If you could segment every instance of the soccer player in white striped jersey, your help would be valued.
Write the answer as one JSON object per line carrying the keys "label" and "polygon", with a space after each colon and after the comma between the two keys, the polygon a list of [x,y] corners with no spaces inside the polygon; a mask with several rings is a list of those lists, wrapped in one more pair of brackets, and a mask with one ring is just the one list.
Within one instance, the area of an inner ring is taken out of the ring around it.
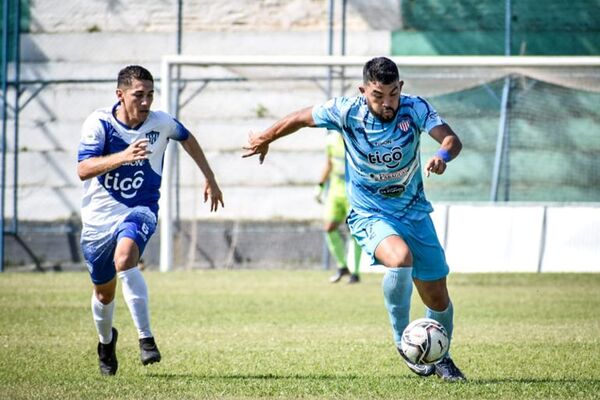
{"label": "soccer player in white striped jersey", "polygon": [[[359,88],[361,95],[352,97],[336,97],[323,104],[299,110],[288,115],[263,132],[250,135],[242,157],[259,155],[259,162],[263,162],[268,152],[270,143],[303,127],[319,127],[339,131],[344,139],[346,164],[345,181],[351,209],[348,220],[351,232],[373,263],[378,263],[388,267],[382,283],[385,302],[392,328],[395,344],[401,355],[400,346],[401,335],[409,320],[410,303],[413,281],[426,307],[426,316],[442,323],[451,338],[453,327],[453,309],[446,283],[449,268],[429,214],[434,210],[424,194],[420,156],[420,132],[426,132],[441,145],[423,166],[426,175],[444,173],[448,163],[458,155],[462,147],[459,138],[424,98],[400,93],[404,82],[399,79],[398,68],[392,60],[380,56],[367,62],[363,69],[363,83]],[[422,376],[437,375],[447,381],[465,380],[464,376],[448,354],[436,365],[418,365],[404,359],[411,371]]]}
{"label": "soccer player in white striped jersey", "polygon": [[156,228],[163,158],[169,140],[178,141],[195,162],[205,177],[204,202],[210,200],[210,211],[217,211],[219,205],[224,206],[222,193],[202,149],[193,135],[178,121],[166,113],[151,111],[154,92],[153,78],[150,72],[141,66],[132,65],[124,68],[118,74],[116,94],[118,101],[113,107],[94,111],[84,122],[78,152],[78,174],[83,183],[81,246],[94,288],[91,303],[93,317],[99,338],[98,351],[100,372],[104,375],[115,375],[118,368],[116,353],[117,331],[113,326],[113,316],[117,278],[121,281],[124,298],[138,332],[141,362],[145,365],[161,361],[161,356],[150,327],[147,286],[141,272],[137,266],[145,247]]}

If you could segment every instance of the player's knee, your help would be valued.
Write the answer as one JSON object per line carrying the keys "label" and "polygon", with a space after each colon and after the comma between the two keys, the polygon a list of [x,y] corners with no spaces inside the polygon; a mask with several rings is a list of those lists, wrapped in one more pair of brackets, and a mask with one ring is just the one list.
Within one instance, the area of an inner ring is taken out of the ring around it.
{"label": "player's knee", "polygon": [[408,267],[412,266],[413,262],[412,255],[409,251],[405,253],[395,253],[389,256],[384,265],[389,268],[397,268]]}
{"label": "player's knee", "polygon": [[109,304],[110,303],[114,300],[114,296],[115,296],[114,292],[106,291],[97,291],[96,290],[95,295],[99,302],[105,305]]}
{"label": "player's knee", "polygon": [[427,300],[423,302],[432,310],[439,312],[441,312],[447,309],[450,301],[446,291],[437,291],[428,293]]}
{"label": "player's knee", "polygon": [[444,299],[440,297],[441,298],[436,298],[432,299],[429,306],[428,307],[433,310],[439,312],[445,311],[448,307],[449,303],[448,298]]}
{"label": "player's knee", "polygon": [[131,255],[124,253],[123,254],[115,255],[114,262],[116,271],[118,272],[123,271],[128,269],[135,265],[136,261],[132,259]]}

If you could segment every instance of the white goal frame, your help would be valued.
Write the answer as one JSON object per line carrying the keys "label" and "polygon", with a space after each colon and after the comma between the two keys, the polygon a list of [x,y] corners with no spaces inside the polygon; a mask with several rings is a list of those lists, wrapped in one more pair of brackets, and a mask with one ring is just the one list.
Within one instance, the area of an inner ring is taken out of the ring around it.
{"label": "white goal frame", "polygon": [[[161,61],[161,109],[173,115],[174,107],[172,99],[173,67],[178,66],[189,66],[208,67],[213,66],[234,67],[360,67],[372,57],[364,56],[206,56],[184,55],[164,55]],[[596,56],[395,56],[390,58],[400,67],[488,67],[509,68],[522,67],[526,68],[545,67],[600,67],[600,57]],[[173,207],[172,203],[173,167],[176,144],[170,143],[166,150],[162,174],[162,187],[164,188],[160,203],[160,271],[166,272],[173,269]]]}

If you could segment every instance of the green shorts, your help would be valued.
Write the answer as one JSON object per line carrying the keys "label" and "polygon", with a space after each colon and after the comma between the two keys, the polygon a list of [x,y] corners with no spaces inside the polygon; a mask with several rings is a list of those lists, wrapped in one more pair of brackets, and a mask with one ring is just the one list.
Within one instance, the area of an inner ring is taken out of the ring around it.
{"label": "green shorts", "polygon": [[339,193],[334,193],[330,192],[327,196],[325,204],[324,213],[324,220],[339,223],[343,223],[348,215],[349,209],[349,204],[345,192]]}

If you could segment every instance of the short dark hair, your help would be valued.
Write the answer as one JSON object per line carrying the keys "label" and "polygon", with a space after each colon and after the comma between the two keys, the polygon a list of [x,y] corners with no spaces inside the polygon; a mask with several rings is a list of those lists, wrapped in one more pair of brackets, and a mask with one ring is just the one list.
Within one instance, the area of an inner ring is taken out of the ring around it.
{"label": "short dark hair", "polygon": [[363,79],[364,83],[373,82],[379,82],[383,84],[388,84],[399,81],[399,72],[396,64],[391,60],[385,57],[377,57],[368,61],[363,68]]}
{"label": "short dark hair", "polygon": [[144,80],[154,82],[152,74],[146,69],[138,65],[129,65],[119,71],[117,82],[117,87],[119,88],[130,87],[132,84],[134,79],[139,80]]}

